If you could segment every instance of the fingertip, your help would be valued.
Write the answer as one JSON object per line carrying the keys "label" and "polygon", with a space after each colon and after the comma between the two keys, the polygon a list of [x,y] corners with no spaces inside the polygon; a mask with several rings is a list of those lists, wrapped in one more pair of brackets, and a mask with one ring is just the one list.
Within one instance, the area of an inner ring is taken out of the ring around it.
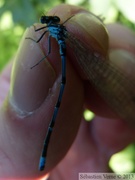
{"label": "fingertip", "polygon": [[112,49],[116,48],[115,49],[121,48],[126,50],[131,51],[135,53],[135,34],[132,30],[125,26],[118,23],[113,23],[115,24],[110,24],[106,25],[108,31],[110,42],[109,40],[110,46],[110,48]]}

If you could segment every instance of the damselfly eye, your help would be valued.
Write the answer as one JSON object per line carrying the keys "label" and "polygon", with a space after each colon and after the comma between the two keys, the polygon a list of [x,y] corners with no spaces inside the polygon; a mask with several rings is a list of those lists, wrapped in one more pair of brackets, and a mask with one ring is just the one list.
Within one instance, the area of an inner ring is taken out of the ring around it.
{"label": "damselfly eye", "polygon": [[46,23],[46,16],[41,16],[40,21],[43,25],[44,24]]}
{"label": "damselfly eye", "polygon": [[55,23],[59,23],[60,22],[60,18],[58,16],[54,16],[53,19],[53,20]]}
{"label": "damselfly eye", "polygon": [[57,16],[41,16],[40,21],[43,25],[44,24],[52,23],[56,24],[60,22],[60,18]]}

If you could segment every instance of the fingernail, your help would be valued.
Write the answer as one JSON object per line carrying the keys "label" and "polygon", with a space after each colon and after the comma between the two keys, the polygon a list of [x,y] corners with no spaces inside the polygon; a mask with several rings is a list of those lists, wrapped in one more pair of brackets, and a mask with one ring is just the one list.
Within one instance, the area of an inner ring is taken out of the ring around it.
{"label": "fingernail", "polygon": [[51,88],[52,87],[56,77],[55,72],[51,65],[50,64],[46,59],[37,66],[31,69],[32,65],[33,66],[45,56],[42,51],[38,43],[36,43],[33,41],[29,39],[25,39],[26,37],[30,37],[34,39],[36,39],[37,38],[33,36],[34,31],[32,26],[31,28],[27,29],[23,37],[18,50],[12,70],[11,83],[9,96],[10,102],[14,109],[20,113],[20,115],[24,115],[33,111],[40,107],[48,95],[50,87]]}
{"label": "fingernail", "polygon": [[135,71],[135,54],[133,54],[133,53],[126,50],[120,49],[116,49],[118,50],[114,50],[110,51],[109,56],[110,57],[110,61],[123,71],[128,75],[132,77],[132,76],[135,77],[134,73]]}
{"label": "fingernail", "polygon": [[90,42],[90,38],[91,40],[91,47],[93,42],[94,45],[94,43],[98,45],[98,46],[102,48],[105,53],[106,54],[108,50],[108,34],[106,29],[102,21],[102,20],[98,19],[100,18],[90,13],[81,13],[79,14],[75,14],[77,15],[73,16],[73,20],[76,25],[77,28],[79,25],[79,33],[80,33],[79,37],[82,33],[83,37],[85,34],[86,38],[86,40],[88,39],[89,44]]}

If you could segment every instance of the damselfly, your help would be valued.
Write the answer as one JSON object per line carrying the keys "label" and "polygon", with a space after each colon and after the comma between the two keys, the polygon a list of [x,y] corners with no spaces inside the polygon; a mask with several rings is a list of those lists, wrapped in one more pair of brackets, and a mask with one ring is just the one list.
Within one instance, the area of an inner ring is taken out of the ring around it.
{"label": "damselfly", "polygon": [[38,29],[35,29],[35,31],[39,31],[43,29],[46,29],[39,39],[36,41],[34,39],[30,38],[26,38],[26,39],[30,39],[36,42],[37,43],[40,41],[47,32],[49,33],[48,40],[48,52],[46,56],[42,58],[39,62],[32,67],[32,68],[36,66],[41,62],[47,58],[47,57],[51,52],[51,44],[50,38],[52,37],[56,39],[59,45],[59,52],[61,57],[62,65],[62,72],[61,85],[59,94],[58,99],[55,106],[53,115],[49,125],[47,133],[45,138],[44,145],[42,153],[40,160],[39,166],[39,170],[43,170],[45,166],[46,161],[47,151],[48,146],[55,122],[58,112],[61,102],[65,86],[66,82],[66,47],[65,38],[67,38],[66,33],[66,29],[64,25],[63,25],[68,19],[62,24],[59,24],[60,20],[60,18],[56,16],[42,16],[41,19],[41,23],[43,24],[47,24],[47,25]]}
{"label": "damselfly", "polygon": [[41,16],[41,23],[47,25],[42,27],[34,30],[39,31],[45,29],[45,30],[39,39],[36,41],[31,38],[26,38],[32,40],[38,43],[43,37],[47,33],[49,34],[48,39],[48,52],[46,56],[42,58],[39,62],[32,67],[32,68],[36,66],[41,62],[47,58],[51,52],[51,37],[55,38],[58,43],[59,47],[59,52],[61,57],[62,65],[62,74],[61,85],[59,94],[57,102],[55,106],[54,112],[48,128],[48,130],[44,142],[43,150],[41,156],[39,166],[39,170],[43,170],[45,166],[47,154],[47,151],[50,139],[56,119],[62,98],[66,81],[66,42],[70,46],[74,48],[74,52],[76,57],[76,63],[78,63],[80,67],[89,81],[93,84],[99,93],[104,99],[122,119],[128,120],[134,124],[135,118],[135,78],[131,78],[127,76],[118,68],[114,64],[109,61],[106,61],[105,58],[93,49],[89,50],[90,49],[88,45],[77,38],[70,32],[66,28],[64,25],[71,17],[67,19],[64,23],[60,24],[60,18],[56,16]]}

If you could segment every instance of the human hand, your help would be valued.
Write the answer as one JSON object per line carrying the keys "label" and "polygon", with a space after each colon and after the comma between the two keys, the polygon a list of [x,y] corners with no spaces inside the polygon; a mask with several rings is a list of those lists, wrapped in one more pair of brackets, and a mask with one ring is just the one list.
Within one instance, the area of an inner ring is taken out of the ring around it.
{"label": "human hand", "polygon": [[[20,178],[33,180],[43,176],[47,172],[51,171],[49,179],[77,179],[79,172],[109,172],[108,162],[112,154],[120,150],[135,140],[135,129],[129,127],[127,123],[115,116],[112,111],[107,106],[104,101],[100,98],[91,85],[87,86],[84,83],[82,79],[72,65],[72,58],[67,55],[67,82],[65,92],[56,122],[55,128],[52,134],[52,138],[49,145],[46,168],[44,172],[39,172],[37,167],[46,131],[53,112],[55,102],[56,102],[59,90],[61,67],[61,63],[58,48],[55,43],[52,43],[53,49],[55,47],[56,51],[52,50],[52,51],[48,59],[31,70],[30,67],[36,62],[41,59],[46,51],[47,40],[44,38],[40,45],[25,39],[25,37],[32,37],[36,39],[39,37],[41,32],[34,32],[32,28],[29,28],[23,38],[23,41],[15,60],[12,72],[12,78],[10,82],[10,67],[8,66],[1,75],[0,85],[1,105],[0,115],[1,123],[0,130],[1,134],[0,149],[0,157],[1,161],[0,178],[7,178],[11,177],[15,180]],[[122,62],[123,58],[126,62],[128,56],[129,60],[134,60],[132,54],[135,47],[134,34],[129,30],[119,25],[115,24],[116,25],[108,25],[107,27],[109,31],[111,54],[111,60],[119,58]],[[88,12],[80,8],[66,5],[62,5],[50,11],[50,15],[55,13],[63,19],[66,19],[73,14]],[[87,100],[87,107],[92,109],[96,114],[94,120],[88,123],[84,121],[82,117],[83,107]],[[95,40],[102,44],[102,49],[106,49],[107,39],[103,43],[102,38],[103,32],[101,29],[101,34],[96,34]],[[9,89],[9,82],[11,84],[8,98],[4,101],[6,95]],[[95,27],[89,30],[91,34],[95,29]],[[76,134],[79,127],[79,131],[75,140],[74,139]],[[64,156],[64,158],[57,166],[57,164]],[[115,51],[123,48],[123,51]],[[78,30],[80,26],[78,22]],[[70,145],[74,142],[72,146]]]}

